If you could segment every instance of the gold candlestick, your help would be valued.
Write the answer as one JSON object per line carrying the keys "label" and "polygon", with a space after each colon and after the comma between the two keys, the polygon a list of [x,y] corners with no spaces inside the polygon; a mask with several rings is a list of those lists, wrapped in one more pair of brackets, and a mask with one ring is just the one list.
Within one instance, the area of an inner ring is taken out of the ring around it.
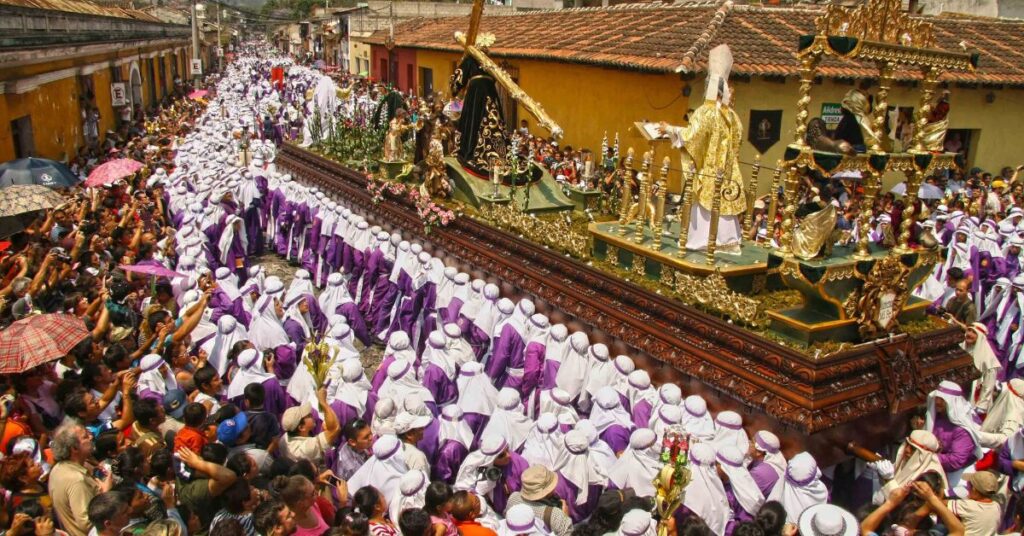
{"label": "gold candlestick", "polygon": [[658,250],[662,249],[662,230],[664,226],[664,217],[667,189],[667,178],[670,166],[670,157],[664,157],[659,180],[655,183],[656,197],[655,214],[651,225],[654,238],[652,249]]}
{"label": "gold candlestick", "polygon": [[774,233],[774,226],[777,215],[778,207],[778,189],[781,181],[782,167],[781,161],[778,161],[771,180],[770,193],[768,212],[766,216],[766,223],[769,234]]}
{"label": "gold candlestick", "polygon": [[913,223],[917,220],[919,215],[915,207],[917,200],[917,195],[923,176],[923,172],[919,170],[915,170],[906,173],[907,180],[906,205],[902,215],[899,238],[897,246],[893,248],[893,252],[898,253],[908,253],[913,251],[909,244]]}
{"label": "gold candlestick", "polygon": [[869,243],[869,227],[873,213],[872,209],[875,196],[878,189],[881,178],[880,174],[870,172],[865,172],[864,183],[864,195],[861,213],[859,219],[856,252],[854,256],[855,260],[867,260],[871,258]]}
{"label": "gold candlestick", "polygon": [[760,159],[761,157],[759,154],[755,156],[751,174],[746,192],[746,205],[747,207],[744,228],[745,234],[749,234],[753,224],[753,218],[754,202],[757,192],[758,178],[761,167]]}
{"label": "gold candlestick", "polygon": [[788,257],[792,256],[792,252],[791,245],[795,220],[797,190],[799,185],[799,168],[795,166],[789,168],[785,179],[784,196],[785,205],[782,226],[782,234],[778,251],[778,254],[784,257]]}
{"label": "gold candlestick", "polygon": [[884,142],[887,138],[885,127],[888,111],[887,99],[890,87],[892,82],[894,70],[894,64],[890,62],[879,62],[879,88],[875,95],[874,108],[874,116],[872,122],[872,129],[875,139],[870,149],[873,152],[885,152]]}
{"label": "gold candlestick", "polygon": [[622,178],[622,184],[621,193],[622,193],[618,234],[621,236],[625,236],[627,232],[625,226],[628,220],[630,209],[632,202],[632,181],[631,166],[634,153],[633,148],[629,148],[623,170],[625,174]]}
{"label": "gold candlestick", "polygon": [[680,231],[679,235],[677,256],[682,257],[686,256],[686,244],[688,237],[689,220],[692,206],[692,194],[693,188],[692,184],[697,172],[696,167],[691,165],[688,172],[683,171],[683,189],[682,204],[679,215]]}
{"label": "gold candlestick", "polygon": [[715,253],[717,246],[717,235],[719,226],[722,184],[724,180],[724,171],[720,169],[716,173],[714,185],[714,196],[712,200],[710,228],[707,243],[705,260],[707,264],[712,265],[715,261]]}
{"label": "gold candlestick", "polygon": [[801,60],[800,75],[800,84],[799,89],[800,97],[797,102],[796,126],[794,134],[794,145],[803,148],[807,146],[805,138],[808,122],[810,118],[809,110],[809,106],[811,102],[811,90],[813,86],[817,65],[820,60],[820,56],[816,54],[804,56]]}

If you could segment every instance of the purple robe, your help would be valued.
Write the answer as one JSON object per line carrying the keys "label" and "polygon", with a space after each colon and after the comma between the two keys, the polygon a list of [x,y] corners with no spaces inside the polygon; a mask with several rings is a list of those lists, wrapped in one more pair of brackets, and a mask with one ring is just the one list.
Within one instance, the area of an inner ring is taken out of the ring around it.
{"label": "purple robe", "polygon": [[211,315],[210,322],[216,324],[220,317],[226,315],[232,316],[240,323],[245,326],[249,325],[251,318],[245,308],[244,303],[241,297],[231,300],[223,290],[217,289],[212,294],[209,306],[212,311]]}
{"label": "purple robe", "polygon": [[557,387],[556,380],[557,374],[561,364],[560,362],[553,360],[546,360],[544,364],[541,381],[541,385],[539,390],[549,390]]}
{"label": "purple robe", "polygon": [[304,236],[304,242],[300,262],[303,268],[307,270],[315,280],[318,255],[318,249],[321,235],[320,232],[322,221],[318,216],[311,216],[311,220],[308,225]]}
{"label": "purple robe", "polygon": [[756,513],[752,514],[746,512],[736,497],[729,482],[723,482],[730,509],[733,513],[733,517],[729,521],[726,528],[726,534],[730,536],[736,524],[740,523],[753,521]]}
{"label": "purple robe", "polygon": [[350,276],[348,284],[349,295],[355,297],[359,296],[358,292],[366,264],[366,258],[368,257],[364,251],[352,248],[352,256],[351,269],[345,272]]}
{"label": "purple robe", "polygon": [[261,221],[261,211],[260,206],[262,199],[254,199],[251,205],[245,211],[242,216],[247,236],[247,253],[250,255],[262,255],[264,251],[264,241],[262,231],[263,227]]}
{"label": "purple robe", "polygon": [[282,345],[275,348],[274,374],[279,378],[287,380],[292,377],[297,367],[298,361],[298,357],[295,350],[290,345]]}
{"label": "purple robe", "polygon": [[936,415],[932,431],[942,446],[938,456],[944,470],[949,473],[965,468],[976,461],[974,441],[969,433],[964,429],[953,424],[943,415]]}
{"label": "purple robe", "polygon": [[448,377],[442,369],[437,365],[433,363],[428,363],[424,369],[421,381],[422,385],[432,394],[436,403],[442,406],[455,401],[458,395],[456,382]]}
{"label": "purple robe", "polygon": [[440,423],[436,416],[424,430],[422,439],[417,444],[417,448],[423,452],[427,458],[429,463],[433,465],[438,454],[439,448],[439,443]]}
{"label": "purple robe", "polygon": [[[263,407],[266,412],[272,415],[278,416],[282,415],[284,411],[293,405],[285,390],[276,378],[270,378],[262,382],[265,391],[264,405]],[[245,403],[244,395],[229,400],[231,403],[244,410],[250,410]]]}
{"label": "purple robe", "polygon": [[222,266],[226,267],[234,272],[238,275],[240,284],[245,282],[248,275],[249,262],[246,250],[246,245],[242,244],[240,235],[236,233],[231,242],[227,255],[226,263],[222,265],[218,262],[217,266]]}
{"label": "purple robe", "polygon": [[608,427],[598,437],[610,446],[612,451],[617,454],[623,452],[628,445],[629,446],[631,430],[623,426],[615,424]]}
{"label": "purple robe", "polygon": [[460,316],[460,311],[463,305],[462,299],[453,297],[449,303],[449,305],[443,308],[439,309],[440,316],[442,320],[442,324],[457,323],[461,317]]}
{"label": "purple robe", "polygon": [[544,367],[546,351],[546,345],[537,342],[531,341],[526,346],[524,353],[524,373],[522,382],[519,388],[524,401],[529,400],[531,394],[540,386]]}
{"label": "purple robe", "polygon": [[391,363],[395,362],[395,358],[393,354],[386,354],[374,373],[371,379],[371,392],[378,393],[380,388],[387,378],[387,370]]}
{"label": "purple robe", "polygon": [[296,348],[304,348],[308,342],[308,338],[305,333],[300,324],[292,318],[286,318],[283,323],[283,327],[290,340],[294,344]]}
{"label": "purple robe", "polygon": [[555,489],[555,495],[567,503],[569,510],[569,515],[574,523],[580,523],[589,517],[596,509],[598,501],[602,492],[602,488],[597,485],[593,485],[589,486],[587,501],[581,505],[576,505],[576,499],[579,492],[578,488],[559,473],[556,473],[558,477],[558,483]]}
{"label": "purple robe", "polygon": [[647,428],[650,421],[651,413],[653,409],[649,401],[645,400],[640,400],[632,410],[632,418],[635,428]]}
{"label": "purple robe", "polygon": [[491,494],[492,504],[496,511],[505,512],[509,496],[514,492],[520,491],[522,487],[522,473],[531,465],[523,457],[514,452],[510,452],[510,462],[502,468],[502,477],[498,480],[497,484]]}
{"label": "purple robe", "polygon": [[523,382],[523,376],[509,373],[509,369],[525,370],[525,354],[526,343],[520,333],[509,323],[504,326],[498,339],[495,343],[494,351],[490,359],[487,363],[485,371],[499,389],[505,387],[518,388]]}
{"label": "purple robe", "polygon": [[438,480],[446,482],[450,485],[454,484],[458,471],[469,452],[467,448],[457,441],[451,440],[446,440],[437,453],[437,459],[432,466],[431,479]]}
{"label": "purple robe", "polygon": [[[372,301],[376,296],[382,278],[386,280],[392,268],[386,257],[382,251],[378,249],[372,252],[367,260],[366,267],[364,271],[362,287],[363,291],[359,298],[359,311],[364,315],[370,315]],[[385,285],[380,291],[387,290]]]}
{"label": "purple robe", "polygon": [[754,461],[749,469],[750,475],[758,486],[763,496],[768,497],[770,493],[780,478],[779,474],[773,466],[763,461]]}
{"label": "purple robe", "polygon": [[375,288],[369,312],[366,319],[372,334],[376,336],[388,328],[391,322],[390,314],[393,307],[400,294],[398,285],[391,283],[389,279],[385,277],[381,277],[378,281],[377,289]]}
{"label": "purple robe", "polygon": [[360,341],[365,346],[370,346],[372,342],[368,328],[355,302],[347,302],[338,306],[334,312],[345,317],[349,326],[352,330],[354,337]]}

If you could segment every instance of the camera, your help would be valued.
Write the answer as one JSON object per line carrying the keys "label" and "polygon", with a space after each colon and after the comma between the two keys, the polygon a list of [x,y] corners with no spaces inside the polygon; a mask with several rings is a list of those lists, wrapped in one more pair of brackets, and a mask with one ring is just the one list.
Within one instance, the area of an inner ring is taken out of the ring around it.
{"label": "camera", "polygon": [[63,247],[54,247],[49,251],[55,255],[56,260],[66,263],[70,263],[71,259]]}
{"label": "camera", "polygon": [[503,473],[501,468],[493,466],[488,466],[484,467],[478,467],[478,477],[482,478],[485,480],[494,482],[498,481],[501,477]]}

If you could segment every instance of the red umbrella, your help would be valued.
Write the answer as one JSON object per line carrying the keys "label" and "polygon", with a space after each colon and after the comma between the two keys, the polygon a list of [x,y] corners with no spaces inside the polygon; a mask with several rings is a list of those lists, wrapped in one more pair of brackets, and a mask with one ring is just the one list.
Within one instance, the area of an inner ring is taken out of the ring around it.
{"label": "red umbrella", "polygon": [[129,176],[141,169],[144,165],[142,163],[132,159],[123,158],[109,161],[95,168],[89,175],[84,184],[86,187],[94,187],[112,183]]}
{"label": "red umbrella", "polygon": [[162,266],[152,265],[123,265],[123,264],[118,267],[127,272],[131,272],[159,277],[171,278],[182,277],[186,277],[185,275],[174,271]]}
{"label": "red umbrella", "polygon": [[73,315],[61,313],[35,315],[18,321],[0,332],[0,374],[11,374],[20,373],[40,365],[62,357],[90,334],[83,320]]}

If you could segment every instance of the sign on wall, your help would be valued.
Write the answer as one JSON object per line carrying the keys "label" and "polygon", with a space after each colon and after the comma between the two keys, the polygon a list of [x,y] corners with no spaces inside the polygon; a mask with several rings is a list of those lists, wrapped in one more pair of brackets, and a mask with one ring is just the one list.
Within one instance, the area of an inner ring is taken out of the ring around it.
{"label": "sign on wall", "polygon": [[783,110],[750,110],[750,116],[748,130],[748,141],[762,154],[778,142],[780,138]]}
{"label": "sign on wall", "polygon": [[823,103],[822,105],[821,118],[829,130],[835,130],[842,117],[842,113],[841,104],[837,103]]}
{"label": "sign on wall", "polygon": [[190,63],[191,71],[191,76],[197,76],[202,75],[202,63],[201,59],[191,59],[191,65]]}
{"label": "sign on wall", "polygon": [[124,82],[117,82],[115,83],[111,83],[111,103],[112,107],[118,107],[128,105],[128,100],[126,86]]}

